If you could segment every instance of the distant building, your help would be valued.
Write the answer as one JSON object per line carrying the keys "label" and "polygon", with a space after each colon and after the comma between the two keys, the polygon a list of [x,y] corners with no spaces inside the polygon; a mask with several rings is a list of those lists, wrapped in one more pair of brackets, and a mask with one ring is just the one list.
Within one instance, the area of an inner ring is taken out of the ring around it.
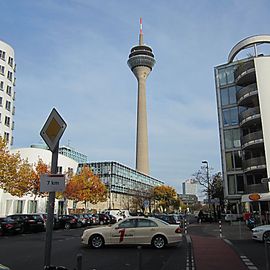
{"label": "distant building", "polygon": [[64,146],[64,145],[59,147],[59,153],[72,159],[79,163],[86,163],[87,161],[87,156],[77,151],[73,148],[69,146]]}
{"label": "distant building", "polygon": [[12,47],[6,43],[0,40],[0,136],[6,140],[8,149],[13,143],[14,118],[15,110],[15,105],[14,107],[15,99],[15,70],[16,68],[14,56],[14,51]]}
{"label": "distant building", "polygon": [[182,184],[182,190],[183,194],[197,195],[198,190],[198,186],[197,182],[192,179],[187,179],[189,180],[185,180]]}
{"label": "distant building", "polygon": [[164,182],[150,176],[137,171],[131,168],[114,161],[106,161],[104,162],[95,162],[83,164],[79,164],[78,169],[78,173],[82,169],[84,165],[88,165],[92,169],[94,174],[98,175],[103,182],[107,187],[109,191],[110,195],[108,200],[105,205],[99,207],[108,208],[125,208],[129,207],[129,200],[134,196],[142,196],[146,194],[150,188],[164,184]]}
{"label": "distant building", "polygon": [[178,194],[178,196],[183,203],[188,205],[192,205],[198,203],[198,197],[196,195],[188,194]]}

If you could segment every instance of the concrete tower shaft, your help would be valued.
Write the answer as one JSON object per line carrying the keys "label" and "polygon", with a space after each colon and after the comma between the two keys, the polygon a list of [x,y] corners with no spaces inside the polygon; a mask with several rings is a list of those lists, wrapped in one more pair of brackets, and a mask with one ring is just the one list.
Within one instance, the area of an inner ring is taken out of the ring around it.
{"label": "concrete tower shaft", "polygon": [[132,71],[137,79],[138,83],[138,89],[137,112],[137,126],[136,149],[136,170],[149,175],[149,168],[148,145],[148,134],[147,121],[146,98],[146,80],[152,69],[155,63],[154,55],[151,48],[143,44],[142,22],[140,19],[140,26],[139,45],[133,47],[129,56],[128,63],[129,66]]}

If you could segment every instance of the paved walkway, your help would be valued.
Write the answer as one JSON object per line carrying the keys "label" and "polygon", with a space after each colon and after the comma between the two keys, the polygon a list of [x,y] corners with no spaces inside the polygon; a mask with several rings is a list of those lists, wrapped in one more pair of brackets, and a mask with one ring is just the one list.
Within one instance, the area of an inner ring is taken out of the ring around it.
{"label": "paved walkway", "polygon": [[188,228],[188,233],[191,237],[193,252],[193,256],[195,264],[195,269],[198,270],[243,270],[252,269],[245,265],[243,261],[234,249],[229,243],[231,243],[225,239],[251,239],[251,233],[249,229],[242,223],[233,223],[235,224],[223,223],[222,226],[222,238],[220,238],[220,231],[218,223],[204,223],[200,224],[191,224]]}

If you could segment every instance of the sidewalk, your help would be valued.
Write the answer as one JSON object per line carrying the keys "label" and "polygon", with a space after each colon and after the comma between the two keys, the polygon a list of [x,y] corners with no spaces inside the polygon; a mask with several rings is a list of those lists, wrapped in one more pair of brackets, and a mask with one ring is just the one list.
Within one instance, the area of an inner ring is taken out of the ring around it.
{"label": "sidewalk", "polygon": [[251,231],[247,228],[245,224],[238,222],[233,224],[227,223],[222,224],[222,238],[220,238],[220,231],[218,223],[211,223],[193,224],[189,225],[188,229],[188,233],[191,238],[193,251],[193,255],[195,263],[196,270],[213,270],[217,269],[222,270],[244,270],[249,269],[243,262],[232,246],[227,243],[225,239],[231,240],[242,239],[251,239]]}

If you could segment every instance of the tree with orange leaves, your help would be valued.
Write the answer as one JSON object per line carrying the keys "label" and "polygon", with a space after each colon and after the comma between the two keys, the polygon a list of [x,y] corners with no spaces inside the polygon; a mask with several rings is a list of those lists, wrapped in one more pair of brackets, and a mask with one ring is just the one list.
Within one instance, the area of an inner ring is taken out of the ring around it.
{"label": "tree with orange leaves", "polygon": [[156,201],[158,201],[159,206],[161,207],[163,212],[169,210],[169,207],[176,208],[180,206],[180,201],[177,197],[177,193],[175,189],[172,187],[164,185],[160,185],[162,186],[158,186],[154,187],[154,197]]}
{"label": "tree with orange leaves", "polygon": [[73,200],[76,202],[80,201],[89,202],[93,204],[106,201],[107,197],[107,190],[105,185],[98,176],[96,176],[88,166],[84,166],[79,174],[73,176],[69,181],[66,186],[64,194],[66,198]]}

